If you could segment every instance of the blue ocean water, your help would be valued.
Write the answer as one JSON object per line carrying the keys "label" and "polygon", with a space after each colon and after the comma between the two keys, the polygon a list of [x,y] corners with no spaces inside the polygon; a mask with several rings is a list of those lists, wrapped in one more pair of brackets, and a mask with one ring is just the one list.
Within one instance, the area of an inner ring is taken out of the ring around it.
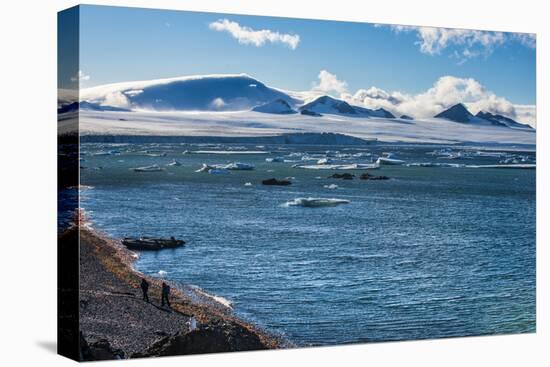
{"label": "blue ocean water", "polygon": [[[82,203],[95,227],[116,238],[145,235],[183,238],[188,242],[184,248],[141,253],[136,269],[153,276],[164,270],[169,281],[195,285],[209,293],[231,300],[235,314],[299,345],[315,345],[529,332],[535,331],[535,169],[481,168],[472,166],[535,162],[534,152],[488,152],[473,148],[409,145],[375,145],[362,147],[325,147],[303,146],[206,146],[179,144],[83,144],[81,183],[92,187],[83,191]],[[292,168],[294,164],[311,163],[320,158],[328,158],[337,163],[368,163],[388,151],[407,163],[430,163],[436,166],[382,166],[371,174],[390,176],[386,181],[344,180],[327,177],[333,173],[350,172],[358,176],[363,172]],[[255,170],[216,175],[196,171],[203,163],[220,164],[232,162],[255,164]],[[317,197],[349,200],[350,204],[316,208],[284,205],[299,197]],[[261,186],[261,179],[292,177],[292,186]],[[134,172],[132,168],[157,164],[166,170],[159,172]],[[285,157],[285,163],[267,162],[266,158]],[[245,154],[250,150],[268,152],[264,154]],[[182,166],[166,166],[175,159]],[[332,184],[339,185],[336,189],[326,188]]]}

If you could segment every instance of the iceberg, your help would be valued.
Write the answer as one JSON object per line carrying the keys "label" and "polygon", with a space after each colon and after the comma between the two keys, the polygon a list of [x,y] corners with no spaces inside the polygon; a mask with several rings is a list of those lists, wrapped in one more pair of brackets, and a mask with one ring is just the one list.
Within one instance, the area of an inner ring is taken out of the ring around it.
{"label": "iceberg", "polygon": [[176,160],[173,160],[173,161],[167,164],[167,166],[181,166],[182,164]]}
{"label": "iceberg", "polygon": [[214,154],[227,155],[248,154],[267,154],[271,153],[269,151],[251,150],[247,151],[243,150],[198,150],[196,151],[190,151],[187,153],[200,154]]}
{"label": "iceberg", "polygon": [[132,169],[136,172],[157,172],[164,171],[164,168],[162,168],[155,164],[155,165],[140,167],[134,168]]}
{"label": "iceberg", "polygon": [[379,163],[365,164],[361,164],[353,163],[351,164],[329,164],[317,165],[319,164],[313,165],[304,165],[298,164],[291,166],[294,168],[308,169],[327,170],[360,170],[375,169],[379,168]]}
{"label": "iceberg", "polygon": [[230,164],[219,166],[221,165],[216,165],[213,167],[217,168],[229,170],[252,170],[256,167],[254,165],[250,164],[235,162],[233,163],[228,163]]}
{"label": "iceberg", "polygon": [[244,163],[234,162],[235,163],[223,164],[217,164],[211,165],[205,164],[203,163],[202,167],[195,171],[196,172],[209,172],[209,174],[211,170],[227,171],[230,170],[252,170],[256,167],[253,165]]}
{"label": "iceberg", "polygon": [[319,165],[331,164],[334,162],[329,158],[322,158],[318,160],[317,163]]}
{"label": "iceberg", "polygon": [[450,163],[443,163],[423,162],[420,162],[416,163],[410,163],[405,165],[408,167],[442,167],[457,168],[461,168],[465,166],[464,164]]}
{"label": "iceberg", "polygon": [[379,165],[400,165],[405,163],[405,161],[397,159],[386,157],[379,157],[376,162]]}
{"label": "iceberg", "polygon": [[315,198],[309,197],[311,198],[297,198],[293,200],[286,203],[286,206],[298,206],[314,208],[319,207],[331,207],[336,206],[342,204],[347,204],[351,202],[348,200],[332,198]]}

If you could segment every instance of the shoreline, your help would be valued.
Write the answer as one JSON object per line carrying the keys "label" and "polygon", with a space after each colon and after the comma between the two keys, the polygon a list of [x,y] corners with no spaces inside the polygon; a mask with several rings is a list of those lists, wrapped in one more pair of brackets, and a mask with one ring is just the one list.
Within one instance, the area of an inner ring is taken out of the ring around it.
{"label": "shoreline", "polygon": [[[292,347],[292,344],[279,337],[271,335],[258,327],[235,316],[230,309],[215,300],[215,296],[205,292],[209,302],[202,302],[199,298],[189,296],[174,283],[167,281],[168,284],[173,285],[170,297],[171,308],[160,306],[160,286],[162,280],[144,275],[135,269],[134,263],[137,258],[136,254],[126,248],[119,242],[85,225],[67,230],[62,236],[80,235],[80,286],[79,290],[80,318],[80,346],[81,360],[98,360],[139,358],[144,357],[277,349]],[[139,283],[143,277],[150,283],[149,294],[150,303],[143,301]],[[195,317],[197,328],[191,331],[191,317]]]}

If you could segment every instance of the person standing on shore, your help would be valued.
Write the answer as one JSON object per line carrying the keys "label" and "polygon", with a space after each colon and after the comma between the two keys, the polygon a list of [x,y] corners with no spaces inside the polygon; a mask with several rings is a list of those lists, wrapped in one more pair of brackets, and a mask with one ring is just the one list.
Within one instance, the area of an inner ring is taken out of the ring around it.
{"label": "person standing on shore", "polygon": [[169,298],[170,290],[170,286],[163,282],[162,285],[162,289],[161,294],[162,292],[161,301],[161,306],[164,306],[165,302],[169,308],[170,306]]}
{"label": "person standing on shore", "polygon": [[149,303],[149,299],[148,294],[149,284],[144,277],[142,280],[140,286],[142,290],[143,294],[143,300]]}

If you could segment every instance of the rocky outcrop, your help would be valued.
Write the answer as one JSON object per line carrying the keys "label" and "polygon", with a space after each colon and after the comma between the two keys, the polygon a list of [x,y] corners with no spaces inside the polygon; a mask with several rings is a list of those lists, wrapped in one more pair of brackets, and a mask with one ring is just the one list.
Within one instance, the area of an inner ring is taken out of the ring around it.
{"label": "rocky outcrop", "polygon": [[356,176],[350,173],[334,173],[334,174],[328,177],[329,178],[340,179],[351,180]]}
{"label": "rocky outcrop", "polygon": [[257,334],[251,332],[245,328],[235,324],[223,323],[220,325],[210,325],[202,327],[192,331],[183,332],[173,336],[168,336],[161,338],[145,351],[141,353],[136,353],[130,357],[134,358],[156,356],[163,356],[197,354],[239,351],[263,350],[268,348],[261,341]]}
{"label": "rocky outcrop", "polygon": [[264,180],[262,182],[263,185],[287,186],[291,184],[291,181],[286,179],[282,179],[280,180],[275,178],[272,178]]}
{"label": "rocky outcrop", "polygon": [[452,121],[464,123],[470,122],[474,116],[470,113],[466,107],[461,103],[459,103],[438,114],[433,117],[438,118],[444,118]]}
{"label": "rocky outcrop", "polygon": [[[282,348],[281,341],[233,315],[231,311],[216,303],[204,301],[195,295],[189,295],[174,285],[170,294],[170,308],[161,304],[161,280],[148,277],[135,271],[132,267],[135,258],[132,253],[120,243],[85,228],[80,228],[80,271],[79,298],[80,360],[103,360],[164,355],[205,353]],[[143,300],[139,283],[144,277],[149,283],[149,302]]]}
{"label": "rocky outcrop", "polygon": [[80,340],[81,360],[84,361],[110,360],[117,359],[124,359],[126,358],[125,354],[122,350],[113,348],[107,339],[102,338],[100,339],[93,339],[87,340],[80,334]]}

